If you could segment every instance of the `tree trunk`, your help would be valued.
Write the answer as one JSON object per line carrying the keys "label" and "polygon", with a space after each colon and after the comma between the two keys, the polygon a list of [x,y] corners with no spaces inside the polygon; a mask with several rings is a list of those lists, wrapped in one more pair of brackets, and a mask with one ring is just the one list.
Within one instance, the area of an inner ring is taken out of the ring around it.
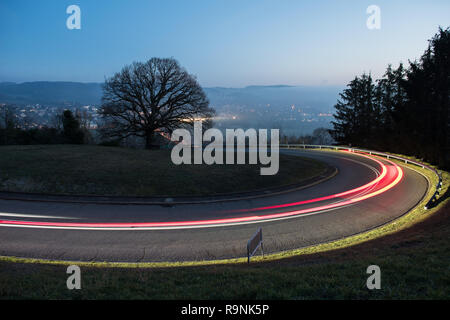
{"label": "tree trunk", "polygon": [[152,131],[150,131],[146,133],[146,144],[145,148],[148,149],[154,149],[158,146],[154,145],[153,146],[154,136],[154,132]]}

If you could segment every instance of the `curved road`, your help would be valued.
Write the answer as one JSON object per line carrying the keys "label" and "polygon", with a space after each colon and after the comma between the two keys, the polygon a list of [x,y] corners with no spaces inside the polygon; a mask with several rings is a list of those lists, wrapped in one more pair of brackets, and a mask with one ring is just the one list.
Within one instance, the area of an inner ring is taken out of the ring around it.
{"label": "curved road", "polygon": [[398,166],[385,159],[344,152],[324,151],[285,150],[282,152],[317,159],[337,168],[339,172],[336,176],[319,184],[301,190],[259,198],[206,204],[184,204],[168,206],[152,205],[115,205],[17,201],[13,200],[0,200],[0,255],[35,258],[80,261],[145,262],[172,261],[187,261],[246,257],[246,243],[260,226],[263,230],[265,253],[277,252],[334,240],[370,229],[388,222],[404,214],[417,204],[427,192],[428,181],[417,172],[404,166]]}

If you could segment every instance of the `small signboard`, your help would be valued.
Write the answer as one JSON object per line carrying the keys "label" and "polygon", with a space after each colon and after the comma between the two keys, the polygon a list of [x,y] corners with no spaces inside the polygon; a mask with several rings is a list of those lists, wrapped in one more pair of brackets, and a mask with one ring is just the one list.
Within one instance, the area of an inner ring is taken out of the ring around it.
{"label": "small signboard", "polygon": [[250,259],[256,252],[258,248],[261,248],[262,254],[264,255],[263,247],[262,228],[259,228],[258,230],[252,238],[248,241],[247,245],[247,249],[248,263],[250,263]]}

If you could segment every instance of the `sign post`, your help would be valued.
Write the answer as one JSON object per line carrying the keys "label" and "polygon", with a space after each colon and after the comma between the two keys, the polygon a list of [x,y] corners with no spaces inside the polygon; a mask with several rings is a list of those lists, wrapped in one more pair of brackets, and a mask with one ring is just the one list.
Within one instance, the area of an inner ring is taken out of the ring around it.
{"label": "sign post", "polygon": [[259,228],[258,230],[252,238],[248,241],[247,245],[247,249],[248,263],[250,263],[250,259],[255,253],[260,246],[261,250],[264,257],[263,243],[262,232],[262,228]]}

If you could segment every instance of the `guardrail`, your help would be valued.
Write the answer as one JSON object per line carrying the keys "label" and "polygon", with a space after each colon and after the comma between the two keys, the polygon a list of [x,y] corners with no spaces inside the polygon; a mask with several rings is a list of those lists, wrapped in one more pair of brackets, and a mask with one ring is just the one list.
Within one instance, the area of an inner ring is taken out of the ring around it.
{"label": "guardrail", "polygon": [[356,148],[345,146],[319,145],[295,144],[280,144],[279,147],[288,149],[292,148],[315,149],[325,149],[342,150],[346,150],[352,152],[363,153],[385,157],[388,159],[395,159],[403,162],[407,164],[409,163],[423,168],[432,171],[438,177],[438,182],[435,187],[435,191],[424,207],[426,210],[430,208],[434,205],[441,190],[442,186],[442,176],[439,171],[429,166],[422,163],[405,158],[381,152]]}

